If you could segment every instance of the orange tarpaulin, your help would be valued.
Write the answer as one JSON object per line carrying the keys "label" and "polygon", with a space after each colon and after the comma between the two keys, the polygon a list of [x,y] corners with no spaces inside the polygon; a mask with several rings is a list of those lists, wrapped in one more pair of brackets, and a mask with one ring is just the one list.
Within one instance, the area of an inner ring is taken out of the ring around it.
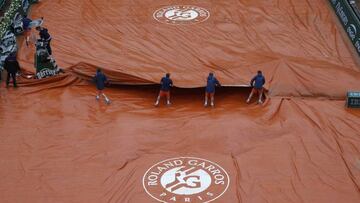
{"label": "orange tarpaulin", "polygon": [[[216,1],[116,0],[100,1],[44,0],[32,7],[32,18],[45,17],[45,25],[53,37],[52,44],[54,55],[59,65],[65,68],[66,74],[40,80],[20,78],[18,89],[0,89],[0,202],[147,202],[215,202],[219,203],[252,202],[337,202],[360,203],[360,111],[344,108],[346,91],[360,89],[360,70],[336,23],[337,19],[326,0],[303,1],[291,0],[238,0]],[[249,89],[235,86],[246,86],[259,68],[267,79],[268,97],[263,105],[245,104]],[[88,82],[97,67],[102,67],[113,84],[128,84],[105,89],[112,102],[109,106],[95,99],[95,87]],[[158,92],[157,86],[133,86],[148,84],[157,84],[165,72],[170,72],[176,88],[172,90],[172,106],[155,108],[153,104]],[[215,108],[203,108],[203,87],[209,71],[214,72],[224,87],[216,89]],[[23,69],[34,72],[32,67],[34,50],[25,46],[24,41],[20,48],[19,58]],[[194,18],[187,22],[178,18]],[[176,16],[179,11],[182,17]]]}

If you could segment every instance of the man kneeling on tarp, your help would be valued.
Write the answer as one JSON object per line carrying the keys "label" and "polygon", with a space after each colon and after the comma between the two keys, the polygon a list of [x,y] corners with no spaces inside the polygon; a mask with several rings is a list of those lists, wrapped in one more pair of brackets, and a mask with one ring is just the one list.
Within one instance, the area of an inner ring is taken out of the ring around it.
{"label": "man kneeling on tarp", "polygon": [[214,103],[215,87],[217,86],[221,86],[221,85],[212,72],[210,73],[209,74],[207,80],[207,84],[205,92],[205,101],[204,106],[206,107],[208,104],[208,98],[210,97],[211,104],[210,102],[211,107],[214,107]]}
{"label": "man kneeling on tarp", "polygon": [[99,100],[101,96],[103,96],[106,104],[110,104],[111,101],[109,99],[104,93],[105,85],[108,84],[108,80],[104,73],[102,72],[100,68],[98,68],[96,73],[94,77],[94,82],[96,83],[97,91],[96,100]]}
{"label": "man kneeling on tarp", "polygon": [[170,90],[173,85],[173,81],[170,78],[170,73],[168,73],[161,79],[160,84],[161,86],[159,94],[155,103],[155,106],[158,106],[160,101],[161,97],[166,97],[167,101],[167,105],[171,105],[170,100]]}
{"label": "man kneeling on tarp", "polygon": [[35,30],[39,31],[39,33],[40,39],[44,41],[45,43],[46,41],[46,48],[48,52],[49,55],[52,56],[51,42],[52,38],[48,31],[49,30],[43,27],[39,26],[35,28],[37,29]]}
{"label": "man kneeling on tarp", "polygon": [[249,103],[253,95],[254,94],[258,93],[259,95],[258,103],[260,104],[264,103],[262,102],[263,90],[263,86],[265,83],[265,77],[263,76],[261,71],[259,69],[256,76],[254,76],[250,83],[251,87],[253,87],[251,92],[246,102]]}

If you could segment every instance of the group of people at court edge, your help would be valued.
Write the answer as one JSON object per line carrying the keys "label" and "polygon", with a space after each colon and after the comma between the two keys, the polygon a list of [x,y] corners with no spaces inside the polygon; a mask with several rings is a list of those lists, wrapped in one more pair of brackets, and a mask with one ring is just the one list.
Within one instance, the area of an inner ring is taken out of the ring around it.
{"label": "group of people at court edge", "polygon": [[[14,88],[15,87],[17,87],[16,78],[16,74],[20,71],[20,67],[18,62],[17,59],[17,54],[15,51],[14,53],[10,53],[8,57],[5,59],[3,68],[7,71],[6,87],[9,87],[10,78],[12,79]],[[46,48],[51,58],[52,56],[52,52],[50,43],[52,38],[47,29],[41,26],[37,26],[36,29],[39,33],[40,40],[46,42]],[[25,15],[23,19],[22,18],[24,34],[25,34],[26,45],[29,46],[31,32],[31,28],[30,23],[33,21],[30,19]]]}
{"label": "group of people at court edge", "polygon": [[[259,105],[263,103],[262,99],[264,91],[265,78],[260,70],[255,75],[250,82],[252,89],[250,94],[246,101],[249,104],[254,94],[258,94],[259,96],[258,101]],[[214,102],[215,90],[217,86],[221,86],[220,82],[217,79],[214,74],[215,73],[210,72],[207,78],[207,82],[205,90],[205,96],[204,107],[208,106],[210,104],[211,107],[214,107],[215,103]],[[166,75],[161,79],[160,84],[160,91],[155,102],[155,106],[159,105],[161,98],[166,98],[166,104],[171,106],[170,95],[170,91],[173,86],[173,82],[170,78],[170,73],[166,73]],[[104,97],[105,103],[110,104],[110,100],[103,91],[105,87],[109,82],[107,78],[100,68],[98,68],[94,77],[94,81],[96,84],[97,92],[96,96],[96,100],[99,100],[102,95]],[[209,101],[210,98],[210,103]]]}

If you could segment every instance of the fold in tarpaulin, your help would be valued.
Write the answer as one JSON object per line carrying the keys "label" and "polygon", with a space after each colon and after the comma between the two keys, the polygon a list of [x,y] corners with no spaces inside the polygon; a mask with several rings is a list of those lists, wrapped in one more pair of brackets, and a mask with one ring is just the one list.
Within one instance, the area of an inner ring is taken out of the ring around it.
{"label": "fold in tarpaulin", "polygon": [[[26,79],[26,73],[19,81],[19,88],[0,88],[0,202],[65,202],[154,203],[158,202],[195,203],[213,202],[218,203],[308,202],[325,203],[333,202],[360,203],[360,110],[344,108],[346,90],[360,90],[360,73],[359,68],[336,23],[337,19],[326,0],[301,1],[295,0],[232,0],[222,1],[112,0],[102,1],[44,0],[32,7],[32,18],[44,17],[46,26],[52,36],[53,53],[59,64],[67,73],[40,80]],[[269,96],[263,105],[245,104],[250,88],[217,88],[215,98],[215,108],[203,108],[204,87],[208,72],[213,71],[224,86],[246,86],[259,68],[266,77]],[[165,72],[170,72],[176,88],[171,89],[172,105],[155,108],[153,104],[158,93],[157,87],[147,84],[158,84]],[[113,103],[109,105],[95,99],[95,86],[89,82],[99,66],[115,86],[104,90]],[[23,41],[18,55],[23,69],[32,73],[34,48],[28,48]],[[192,24],[181,23],[172,25],[173,13],[185,10],[190,17],[195,16]],[[164,18],[166,7],[170,6],[170,15]],[[183,5],[194,5],[190,9]]]}

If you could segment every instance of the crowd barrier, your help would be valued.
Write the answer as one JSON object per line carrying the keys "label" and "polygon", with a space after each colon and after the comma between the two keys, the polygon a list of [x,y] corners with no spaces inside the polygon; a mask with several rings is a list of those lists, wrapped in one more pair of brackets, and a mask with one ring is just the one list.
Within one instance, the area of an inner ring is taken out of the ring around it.
{"label": "crowd barrier", "polygon": [[355,48],[358,54],[360,55],[360,21],[356,14],[352,8],[348,0],[329,0],[330,4],[334,8],[335,12],[339,19],[347,34]]}

